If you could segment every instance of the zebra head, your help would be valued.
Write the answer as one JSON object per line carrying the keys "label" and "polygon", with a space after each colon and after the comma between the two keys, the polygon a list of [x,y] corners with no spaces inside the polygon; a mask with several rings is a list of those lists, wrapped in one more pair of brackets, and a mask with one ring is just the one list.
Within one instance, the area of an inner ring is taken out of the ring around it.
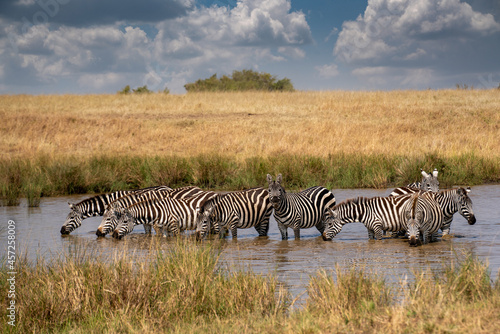
{"label": "zebra head", "polygon": [[420,239],[420,227],[418,221],[414,218],[412,218],[408,221],[407,226],[407,232],[410,246],[417,246],[417,244]]}
{"label": "zebra head", "polygon": [[324,230],[322,234],[323,240],[327,241],[331,240],[339,233],[342,228],[344,224],[340,218],[339,215],[338,210],[336,210],[328,208],[326,213],[325,215],[324,226],[325,226]]}
{"label": "zebra head", "polygon": [[214,207],[213,203],[214,202],[210,201],[202,207],[197,209],[195,225],[196,225],[196,240],[201,240],[207,235],[210,230],[211,226],[211,217]]}
{"label": "zebra head", "polygon": [[457,189],[457,193],[459,204],[459,211],[462,216],[467,220],[468,224],[473,225],[476,223],[476,219],[472,208],[472,202],[468,194],[471,190],[469,186],[468,188],[461,188]]}
{"label": "zebra head", "polygon": [[420,189],[422,190],[434,192],[438,192],[439,190],[439,182],[437,178],[438,174],[437,168],[436,170],[435,168],[432,174],[427,174],[422,168],[421,171],[423,177],[420,185]]}
{"label": "zebra head", "polygon": [[103,237],[105,236],[116,228],[118,224],[118,220],[122,213],[122,209],[119,205],[111,204],[105,209],[101,223],[97,229],[96,234],[99,237]]}
{"label": "zebra head", "polygon": [[120,207],[115,211],[119,211],[119,218],[117,219],[117,223],[116,227],[113,232],[112,237],[120,240],[126,235],[132,232],[136,224],[136,220],[129,211],[125,208]]}
{"label": "zebra head", "polygon": [[69,206],[71,211],[70,212],[61,228],[60,232],[62,235],[66,235],[70,233],[81,225],[83,218],[84,220],[84,215],[78,207],[74,204],[68,203]]}
{"label": "zebra head", "polygon": [[268,189],[269,195],[269,200],[273,207],[276,209],[283,200],[286,193],[285,190],[281,184],[282,182],[282,174],[278,174],[276,178],[276,181],[273,181],[271,174],[267,174],[267,179],[269,187]]}

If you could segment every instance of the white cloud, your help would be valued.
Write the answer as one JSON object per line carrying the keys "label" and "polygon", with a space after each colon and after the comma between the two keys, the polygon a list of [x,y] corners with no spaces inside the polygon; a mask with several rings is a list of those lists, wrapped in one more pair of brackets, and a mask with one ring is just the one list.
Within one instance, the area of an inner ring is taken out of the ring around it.
{"label": "white cloud", "polygon": [[431,56],[437,47],[443,47],[443,43],[457,43],[457,38],[462,41],[474,39],[478,37],[498,33],[500,29],[500,24],[494,20],[493,15],[475,12],[469,4],[455,0],[432,1],[428,0],[370,0],[364,14],[359,16],[355,21],[344,22],[333,52],[340,60],[349,63],[372,61],[409,60],[414,60],[424,55]]}
{"label": "white cloud", "polygon": [[339,73],[338,66],[335,64],[326,64],[328,65],[316,66],[315,68],[319,75],[320,76],[326,78],[331,78],[337,76]]}
{"label": "white cloud", "polygon": [[[12,70],[0,72],[2,81],[9,82],[15,74],[24,71],[24,77],[35,77],[40,83],[55,82],[63,77],[75,78],[80,85],[101,89],[113,84],[123,84],[119,80],[134,78],[135,82],[153,82],[159,87],[167,83],[182,87],[191,74],[197,73],[198,77],[208,69],[220,72],[229,72],[235,69],[255,67],[258,62],[283,62],[290,58],[303,59],[306,53],[299,47],[313,41],[304,13],[291,11],[290,0],[240,0],[234,8],[213,6],[209,8],[194,7],[183,15],[161,21],[153,27],[158,31],[154,36],[139,27],[115,22],[105,25],[95,25],[87,27],[78,27],[51,23],[27,26],[21,22],[0,28],[0,45],[11,45],[10,52],[0,52],[0,62]],[[192,0],[180,1],[172,0],[168,3],[178,3],[185,7],[192,5]],[[173,91],[182,93],[182,89]],[[108,89],[116,90],[114,86]]]}

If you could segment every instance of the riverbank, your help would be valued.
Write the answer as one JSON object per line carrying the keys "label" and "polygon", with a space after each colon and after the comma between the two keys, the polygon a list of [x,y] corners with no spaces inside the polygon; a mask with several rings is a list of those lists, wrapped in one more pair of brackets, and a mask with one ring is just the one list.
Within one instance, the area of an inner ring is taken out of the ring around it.
{"label": "riverbank", "polygon": [[[34,262],[26,261],[21,255],[16,262],[15,284],[16,306],[15,328],[4,321],[0,326],[2,333],[41,332],[102,333],[131,332],[153,333],[174,332],[184,333],[201,332],[222,332],[229,333],[254,332],[287,333],[356,332],[413,333],[454,331],[463,332],[497,332],[500,328],[497,320],[500,309],[500,280],[491,281],[487,265],[471,254],[467,254],[433,272],[415,271],[408,281],[402,279],[399,285],[389,284],[379,277],[361,269],[343,270],[321,270],[311,274],[307,290],[308,296],[304,307],[293,310],[290,295],[273,275],[259,275],[247,270],[230,272],[219,263],[223,243],[197,243],[181,238],[166,249],[161,246],[162,242],[152,238],[146,256],[138,263],[129,256],[130,250],[115,254],[112,260],[103,261],[99,254],[86,247],[76,249],[73,253],[47,263],[40,259]],[[0,289],[8,292],[11,271],[3,261],[0,273]],[[6,320],[9,310],[2,308],[0,315]],[[6,306],[9,296],[5,293],[0,298]]]}
{"label": "riverbank", "polygon": [[[433,166],[438,169],[441,188],[462,185],[470,186],[487,183],[500,183],[500,165],[496,158],[481,158],[471,155],[443,158],[432,155],[411,158],[400,156],[349,155],[341,154],[327,157],[298,156],[258,157],[243,160],[219,155],[203,155],[186,158],[178,157],[92,157],[83,159],[73,157],[52,159],[48,157],[29,159],[0,160],[0,185],[4,205],[17,205],[21,197],[28,198],[28,206],[38,206],[41,197],[74,194],[101,193],[120,190],[141,188],[160,184],[175,187],[194,185],[205,189],[220,190],[234,190],[266,186],[265,176],[269,173],[274,174],[283,173],[285,187],[292,190],[305,188],[316,185],[322,185],[328,188],[384,188],[402,186],[421,179],[420,170],[422,166]],[[431,167],[426,167],[427,171],[431,172]]]}
{"label": "riverbank", "polygon": [[35,207],[40,197],[80,193],[96,193],[164,184],[171,186],[196,185],[203,188],[233,190],[265,185],[265,175],[282,173],[288,189],[299,189],[314,185],[321,185],[331,188],[376,188],[398,186],[420,180],[420,168],[430,171],[437,167],[442,187],[500,182],[500,113],[500,90],[431,90],[425,91],[358,92],[304,92],[282,93],[257,92],[233,93],[197,93],[182,95],[149,94],[131,95],[0,96],[0,116],[2,120],[0,135],[0,188],[3,205],[15,205],[20,197],[26,197]]}

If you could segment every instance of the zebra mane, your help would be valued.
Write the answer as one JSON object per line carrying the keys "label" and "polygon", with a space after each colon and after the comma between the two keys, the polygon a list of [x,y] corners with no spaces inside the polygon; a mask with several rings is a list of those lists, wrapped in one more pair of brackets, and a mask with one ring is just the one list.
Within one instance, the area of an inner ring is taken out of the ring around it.
{"label": "zebra mane", "polygon": [[412,205],[411,218],[414,219],[415,219],[416,212],[416,208],[419,196],[419,192],[413,194]]}
{"label": "zebra mane", "polygon": [[355,197],[357,198],[352,198],[344,200],[343,202],[339,203],[333,207],[333,210],[342,205],[353,204],[360,204],[364,203],[367,199],[366,197]]}

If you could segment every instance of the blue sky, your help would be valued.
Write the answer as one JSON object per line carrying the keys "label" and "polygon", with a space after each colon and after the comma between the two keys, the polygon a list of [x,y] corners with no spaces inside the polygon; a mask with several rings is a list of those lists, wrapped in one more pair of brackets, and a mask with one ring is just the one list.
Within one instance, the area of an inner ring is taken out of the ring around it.
{"label": "blue sky", "polygon": [[284,0],[144,0],[1,0],[0,5],[0,94],[15,94],[114,93],[128,84],[134,87],[146,85],[152,90],[162,90],[167,86],[172,93],[184,93],[184,84],[216,74],[230,74],[233,70],[252,69],[290,78],[298,90],[373,90],[454,88],[457,83],[480,88],[494,88],[500,84],[500,0],[372,0],[368,1]]}

